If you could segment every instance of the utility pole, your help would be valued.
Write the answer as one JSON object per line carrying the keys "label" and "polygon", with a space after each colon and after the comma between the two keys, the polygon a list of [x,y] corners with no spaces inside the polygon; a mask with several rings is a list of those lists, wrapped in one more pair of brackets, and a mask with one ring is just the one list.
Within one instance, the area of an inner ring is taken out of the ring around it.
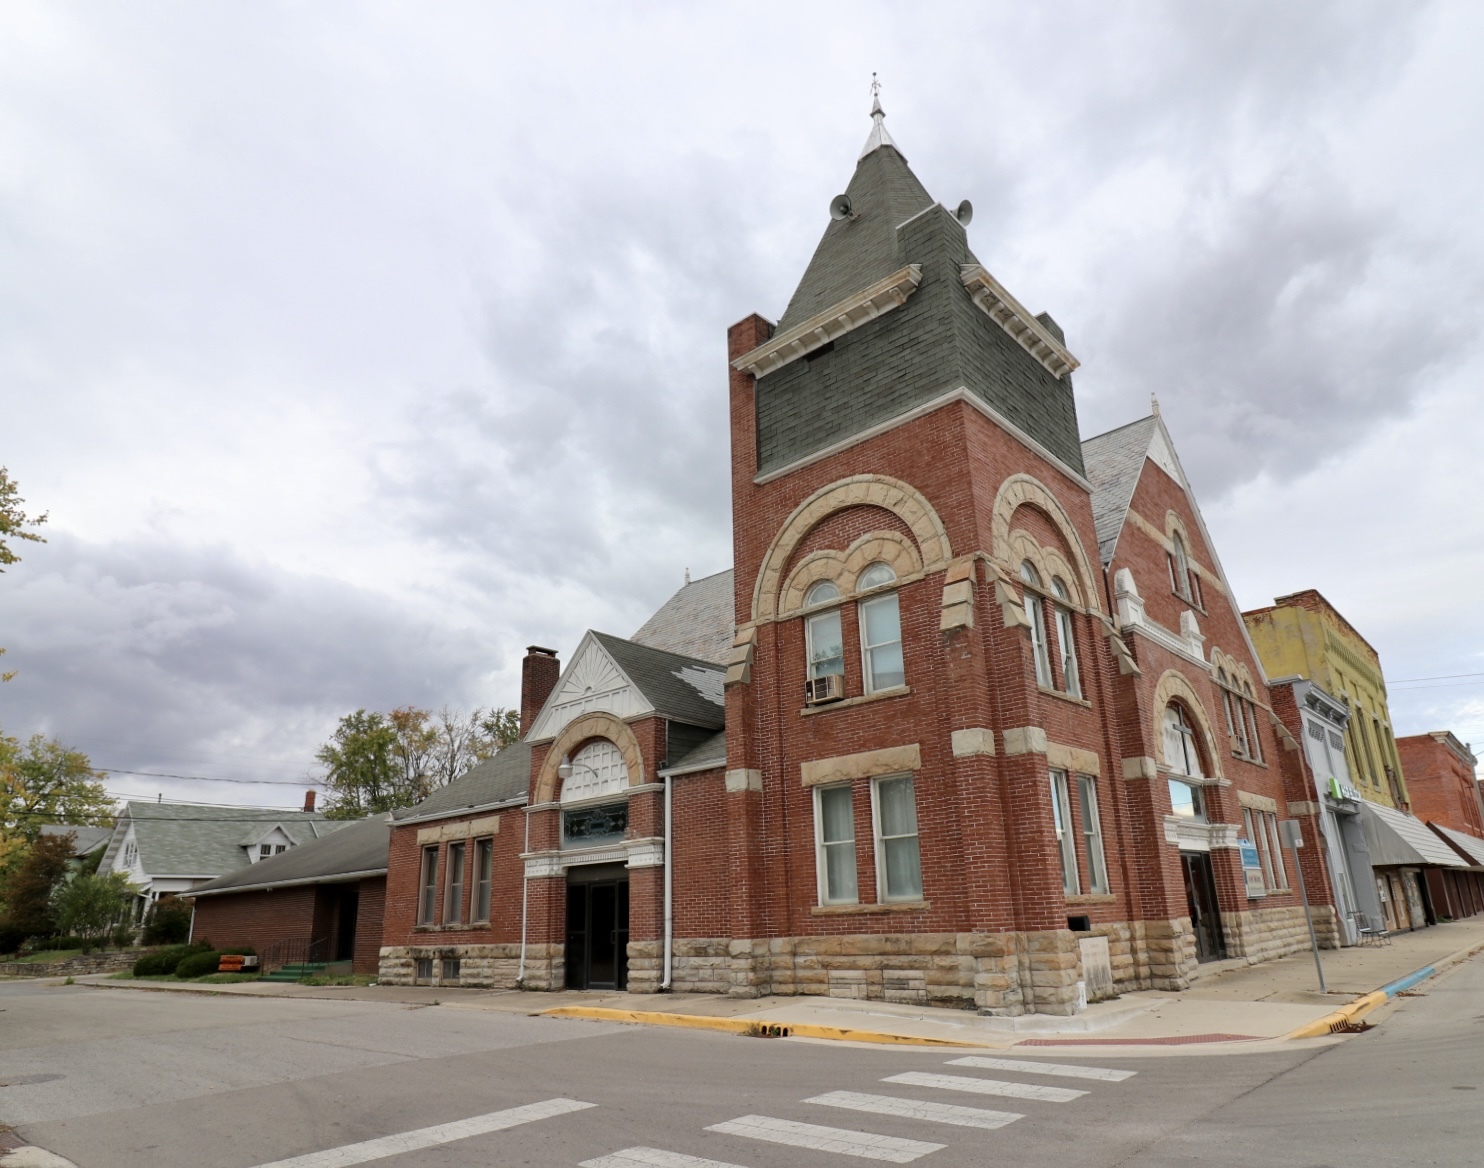
{"label": "utility pole", "polygon": [[1304,844],[1300,822],[1296,820],[1283,820],[1280,825],[1283,841],[1291,851],[1298,882],[1300,895],[1303,905],[1321,992],[1327,994],[1327,989],[1309,903],[1306,891],[1306,886],[1298,851]]}

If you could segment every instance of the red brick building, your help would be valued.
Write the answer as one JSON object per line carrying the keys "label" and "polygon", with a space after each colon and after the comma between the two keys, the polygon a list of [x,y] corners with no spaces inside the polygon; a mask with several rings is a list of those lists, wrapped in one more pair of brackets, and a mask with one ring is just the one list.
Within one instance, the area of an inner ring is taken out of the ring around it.
{"label": "red brick building", "polygon": [[1411,800],[1411,812],[1430,826],[1473,870],[1428,869],[1426,875],[1430,897],[1436,913],[1455,919],[1484,912],[1484,805],[1476,775],[1477,760],[1470,747],[1448,731],[1436,731],[1396,739],[1396,743]]}
{"label": "red brick building", "polygon": [[[386,981],[823,994],[1064,1015],[1122,989],[1186,987],[1198,961],[1226,956],[1262,960],[1308,944],[1276,823],[1314,787],[1302,754],[1272,716],[1265,678],[1159,413],[1082,443],[1070,377],[1078,364],[1053,318],[1028,312],[968,249],[965,208],[949,213],[924,190],[885,130],[878,106],[869,142],[788,307],[776,324],[754,314],[729,330],[734,570],[686,586],[631,639],[589,632],[558,678],[550,650],[528,655],[521,746],[502,751],[499,783],[454,783],[393,826],[381,975]],[[1311,898],[1329,899],[1323,865],[1308,874]],[[1333,941],[1333,913],[1323,907],[1318,926]]]}

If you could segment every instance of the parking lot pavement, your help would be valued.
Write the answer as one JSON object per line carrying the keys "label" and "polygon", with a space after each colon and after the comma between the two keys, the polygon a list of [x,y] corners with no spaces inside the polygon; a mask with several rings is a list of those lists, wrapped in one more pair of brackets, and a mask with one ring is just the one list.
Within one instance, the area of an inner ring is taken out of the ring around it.
{"label": "parking lot pavement", "polygon": [[0,986],[0,1009],[26,1014],[20,1028],[0,1027],[7,1086],[0,1089],[0,1115],[31,1141],[89,1168],[120,1165],[315,1168],[373,1162],[399,1166],[578,1165],[600,1168],[721,1164],[763,1168],[873,1160],[951,1166],[1055,1154],[1062,1165],[1114,1165],[1204,1113],[1316,1055],[1312,1050],[1221,1059],[968,1057],[963,1052],[799,1042],[404,1005],[160,995],[77,988],[19,991]]}

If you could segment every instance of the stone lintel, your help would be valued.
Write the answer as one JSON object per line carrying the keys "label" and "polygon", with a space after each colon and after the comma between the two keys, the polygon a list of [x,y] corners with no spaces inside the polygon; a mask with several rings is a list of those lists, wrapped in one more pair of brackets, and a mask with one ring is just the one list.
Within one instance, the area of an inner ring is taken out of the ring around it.
{"label": "stone lintel", "polygon": [[822,784],[919,770],[921,766],[920,744],[913,744],[810,761],[801,764],[801,781],[803,786],[810,787]]}

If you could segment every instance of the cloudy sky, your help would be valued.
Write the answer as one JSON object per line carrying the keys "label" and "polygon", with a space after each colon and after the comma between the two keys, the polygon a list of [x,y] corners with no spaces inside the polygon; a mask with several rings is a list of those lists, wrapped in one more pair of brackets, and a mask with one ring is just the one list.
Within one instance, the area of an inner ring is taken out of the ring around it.
{"label": "cloudy sky", "polygon": [[[637,5],[64,3],[0,3],[0,453],[33,509],[50,511],[49,540],[0,578],[0,641],[19,676],[0,691],[0,729],[56,734],[108,768],[301,783],[338,715],[359,707],[516,704],[522,647],[535,641],[569,652],[585,626],[629,634],[683,579],[729,566],[724,329],[751,311],[779,315],[867,136],[870,74],[880,72],[889,127],[927,188],[948,205],[973,199],[975,252],[1025,303],[1054,312],[1083,364],[1077,383],[1084,436],[1142,416],[1157,393],[1243,606],[1312,585],[1336,603],[1382,652],[1399,734],[1444,727],[1484,743],[1484,675],[1484,640],[1484,495],[1478,484],[1484,290],[1484,7],[1468,3],[1076,3]],[[294,789],[112,775],[110,790],[219,801],[297,802]]]}

